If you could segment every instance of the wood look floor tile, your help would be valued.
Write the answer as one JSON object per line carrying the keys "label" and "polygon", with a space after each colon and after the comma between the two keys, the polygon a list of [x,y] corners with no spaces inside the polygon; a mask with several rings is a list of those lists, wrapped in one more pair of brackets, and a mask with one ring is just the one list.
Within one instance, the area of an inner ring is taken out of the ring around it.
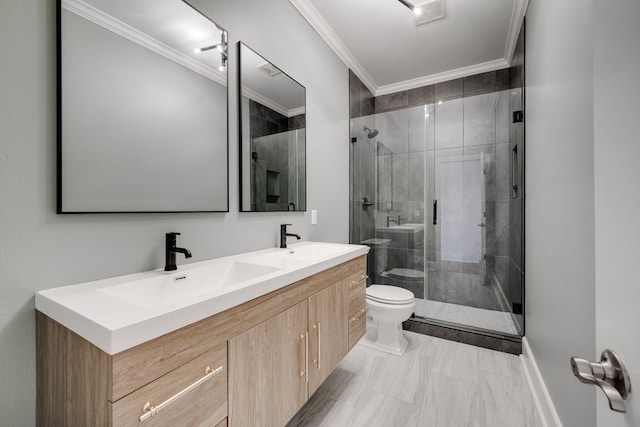
{"label": "wood look floor tile", "polygon": [[399,357],[359,345],[353,349],[286,427],[314,426],[337,427],[542,427],[522,370],[520,358],[512,355],[405,331],[409,345],[403,356]]}

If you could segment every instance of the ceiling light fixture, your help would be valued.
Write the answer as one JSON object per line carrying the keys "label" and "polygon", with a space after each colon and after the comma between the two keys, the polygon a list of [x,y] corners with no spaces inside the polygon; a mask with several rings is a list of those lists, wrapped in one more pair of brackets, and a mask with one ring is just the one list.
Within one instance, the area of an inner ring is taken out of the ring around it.
{"label": "ceiling light fixture", "polygon": [[445,0],[397,0],[409,9],[413,11],[414,15],[415,23],[417,26],[441,19],[446,18],[446,13]]}
{"label": "ceiling light fixture", "polygon": [[397,0],[401,3],[408,8],[413,11],[415,10],[415,6],[413,4],[406,0]]}
{"label": "ceiling light fixture", "polygon": [[228,55],[228,49],[227,36],[226,32],[222,31],[221,36],[221,42],[216,44],[198,48],[194,49],[194,53],[200,53],[216,49],[221,55],[221,60],[220,71],[224,71],[227,65]]}

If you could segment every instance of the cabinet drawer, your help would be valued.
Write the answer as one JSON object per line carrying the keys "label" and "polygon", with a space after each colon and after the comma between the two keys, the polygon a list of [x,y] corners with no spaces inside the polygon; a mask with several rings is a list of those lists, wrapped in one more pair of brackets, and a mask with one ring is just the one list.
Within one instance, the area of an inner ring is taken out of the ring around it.
{"label": "cabinet drawer", "polygon": [[[187,363],[117,401],[112,404],[112,417],[114,426],[173,426],[178,425],[201,426],[211,426],[223,421],[227,415],[227,347],[225,343]],[[146,413],[144,409],[146,403],[157,408],[156,414],[141,422],[140,417]],[[180,392],[184,392],[181,396],[174,398]]]}
{"label": "cabinet drawer", "polygon": [[367,276],[362,272],[349,276],[349,288],[348,311],[350,319],[358,314],[357,312],[366,307],[366,280]]}
{"label": "cabinet drawer", "polygon": [[349,318],[349,350],[351,350],[364,335],[366,331],[366,311],[364,307],[354,315]]}
{"label": "cabinet drawer", "polygon": [[349,350],[364,336],[366,329],[366,274],[363,270],[349,277],[349,307],[348,311],[349,315]]}

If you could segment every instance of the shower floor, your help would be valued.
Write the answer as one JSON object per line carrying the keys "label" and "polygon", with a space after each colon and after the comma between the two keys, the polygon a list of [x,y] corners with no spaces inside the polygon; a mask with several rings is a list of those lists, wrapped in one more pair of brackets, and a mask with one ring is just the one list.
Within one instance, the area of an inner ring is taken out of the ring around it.
{"label": "shower floor", "polygon": [[415,312],[416,316],[464,325],[472,326],[476,328],[516,335],[518,334],[511,317],[510,313],[461,305],[415,298],[416,303]]}

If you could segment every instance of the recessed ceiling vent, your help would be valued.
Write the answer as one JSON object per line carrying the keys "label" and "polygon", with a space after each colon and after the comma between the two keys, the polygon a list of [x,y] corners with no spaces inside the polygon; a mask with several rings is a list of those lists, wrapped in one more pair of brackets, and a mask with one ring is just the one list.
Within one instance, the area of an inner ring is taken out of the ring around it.
{"label": "recessed ceiling vent", "polygon": [[414,14],[415,22],[417,26],[441,19],[445,18],[446,16],[445,0],[432,0],[415,5]]}
{"label": "recessed ceiling vent", "polygon": [[269,76],[274,77],[282,73],[282,71],[269,62],[264,62],[264,63],[257,66],[256,68],[263,72]]}

